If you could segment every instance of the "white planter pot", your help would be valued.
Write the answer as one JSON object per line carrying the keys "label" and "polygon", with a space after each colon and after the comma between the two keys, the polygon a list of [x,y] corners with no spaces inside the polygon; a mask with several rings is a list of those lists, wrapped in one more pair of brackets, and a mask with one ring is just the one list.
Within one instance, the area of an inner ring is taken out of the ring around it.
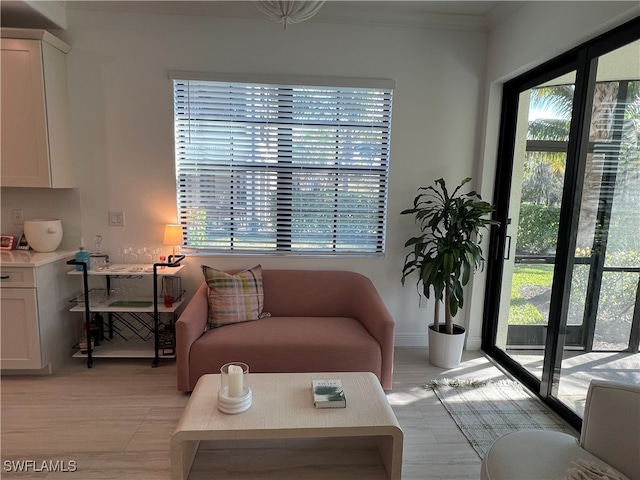
{"label": "white planter pot", "polygon": [[429,361],[435,366],[443,368],[455,368],[460,365],[465,338],[465,330],[462,326],[454,325],[454,334],[448,334],[435,331],[432,324],[428,328],[429,350]]}

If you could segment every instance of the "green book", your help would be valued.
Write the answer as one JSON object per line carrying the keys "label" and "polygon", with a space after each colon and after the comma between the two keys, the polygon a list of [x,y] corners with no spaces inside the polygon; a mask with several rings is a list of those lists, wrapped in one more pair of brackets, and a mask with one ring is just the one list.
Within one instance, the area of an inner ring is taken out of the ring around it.
{"label": "green book", "polygon": [[332,380],[312,380],[312,384],[314,405],[317,408],[346,408],[346,398],[341,380],[334,379]]}

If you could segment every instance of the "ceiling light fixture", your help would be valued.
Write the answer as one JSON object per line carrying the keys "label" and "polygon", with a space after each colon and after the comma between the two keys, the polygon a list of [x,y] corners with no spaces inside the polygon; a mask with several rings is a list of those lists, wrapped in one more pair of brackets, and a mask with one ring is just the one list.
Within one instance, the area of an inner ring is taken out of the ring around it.
{"label": "ceiling light fixture", "polygon": [[254,2],[256,7],[271,20],[284,24],[284,30],[290,24],[303,22],[313,17],[319,10],[325,2],[324,0],[320,1],[279,1],[262,0]]}

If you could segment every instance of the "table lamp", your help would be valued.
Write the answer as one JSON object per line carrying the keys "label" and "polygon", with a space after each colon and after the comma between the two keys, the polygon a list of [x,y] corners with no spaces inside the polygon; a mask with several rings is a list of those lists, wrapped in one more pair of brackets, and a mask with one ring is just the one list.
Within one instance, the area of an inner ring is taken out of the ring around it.
{"label": "table lamp", "polygon": [[166,224],[164,231],[164,236],[163,245],[171,245],[173,248],[173,257],[177,256],[176,255],[176,245],[183,245],[183,230],[181,225],[173,224]]}

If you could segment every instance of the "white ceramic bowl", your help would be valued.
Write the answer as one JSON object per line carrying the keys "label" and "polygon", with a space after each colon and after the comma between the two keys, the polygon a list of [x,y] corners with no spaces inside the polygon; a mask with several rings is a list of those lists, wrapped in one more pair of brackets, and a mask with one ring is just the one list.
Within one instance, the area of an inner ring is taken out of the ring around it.
{"label": "white ceramic bowl", "polygon": [[28,220],[24,222],[24,231],[26,239],[32,249],[38,252],[51,252],[56,250],[62,241],[63,231],[61,221],[57,219],[37,219],[35,220]]}

